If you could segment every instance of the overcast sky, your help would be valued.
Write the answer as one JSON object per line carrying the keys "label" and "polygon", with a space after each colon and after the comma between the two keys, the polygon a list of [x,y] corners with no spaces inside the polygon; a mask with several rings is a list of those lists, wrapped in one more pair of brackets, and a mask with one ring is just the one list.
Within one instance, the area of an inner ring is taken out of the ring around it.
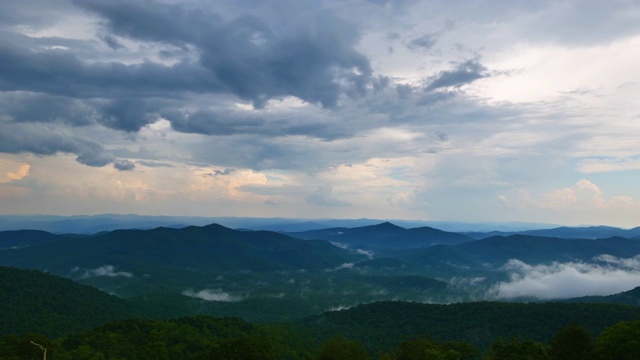
{"label": "overcast sky", "polygon": [[0,214],[80,214],[125,213],[176,215],[324,218],[359,218],[482,221],[520,221],[565,224],[603,224],[627,227],[640,226],[640,1],[411,1],[358,0],[300,1],[21,0],[0,2]]}

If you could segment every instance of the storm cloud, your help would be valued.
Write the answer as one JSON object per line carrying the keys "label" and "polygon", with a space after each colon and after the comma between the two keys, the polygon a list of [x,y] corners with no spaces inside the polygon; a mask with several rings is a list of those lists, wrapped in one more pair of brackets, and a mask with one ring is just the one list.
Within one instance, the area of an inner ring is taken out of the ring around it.
{"label": "storm cloud", "polygon": [[[168,211],[189,211],[197,215],[236,211],[233,215],[324,216],[328,207],[337,216],[461,219],[476,221],[510,219],[544,222],[563,217],[573,223],[622,223],[635,226],[632,209],[640,209],[634,177],[616,176],[637,168],[637,101],[640,88],[635,82],[640,45],[640,19],[634,2],[596,3],[540,1],[496,5],[489,1],[440,1],[364,2],[295,0],[269,1],[64,0],[48,1],[25,0],[0,3],[0,160],[30,166],[29,176],[1,184],[0,191],[16,201],[2,211],[53,211],[122,211],[124,204],[140,212],[159,212],[159,205],[178,199],[183,206],[167,207]],[[569,186],[596,170],[602,182],[590,179],[616,200],[616,209],[589,204],[591,211],[577,212],[559,208],[549,215],[528,201],[538,194],[566,194],[555,186]],[[64,193],[93,199],[90,205],[73,204],[28,210],[28,204],[41,203],[45,191],[52,205],[66,200]],[[79,180],[72,183],[63,178],[71,173]]]}
{"label": "storm cloud", "polygon": [[426,88],[427,91],[448,87],[458,88],[469,83],[487,76],[487,68],[485,67],[477,61],[473,60],[469,60],[456,65],[454,69],[443,71],[434,76],[429,83]]}
{"label": "storm cloud", "polygon": [[113,162],[115,158],[110,152],[106,151],[102,145],[96,142],[79,137],[68,131],[54,127],[45,125],[5,124],[0,132],[0,152],[12,153],[29,152],[40,155],[52,155],[58,153],[71,153],[77,155],[77,161],[82,164],[90,166],[103,166]]}
{"label": "storm cloud", "polygon": [[230,92],[242,99],[251,101],[255,107],[261,107],[270,99],[285,96],[295,96],[311,103],[319,103],[325,106],[335,106],[341,94],[355,95],[364,94],[366,85],[372,73],[368,59],[354,49],[359,36],[356,28],[327,12],[321,11],[316,12],[304,11],[305,15],[272,13],[276,18],[265,19],[255,14],[242,14],[228,19],[215,13],[152,1],[135,3],[120,1],[106,3],[97,1],[80,1],[76,3],[95,13],[105,20],[105,29],[116,35],[138,40],[165,43],[187,50],[190,46],[196,49],[197,56],[189,66],[200,69],[211,80],[205,84],[206,91]]}

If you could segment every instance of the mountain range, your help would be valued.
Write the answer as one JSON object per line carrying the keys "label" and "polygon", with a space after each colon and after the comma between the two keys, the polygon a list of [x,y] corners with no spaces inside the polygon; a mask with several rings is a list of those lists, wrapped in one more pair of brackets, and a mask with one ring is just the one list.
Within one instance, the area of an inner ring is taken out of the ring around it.
{"label": "mountain range", "polygon": [[59,234],[30,230],[0,232],[0,265],[47,271],[128,299],[136,299],[152,307],[176,314],[195,312],[241,316],[252,321],[272,321],[295,318],[328,310],[387,300],[446,303],[492,298],[494,287],[513,280],[513,270],[504,266],[516,260],[527,266],[559,264],[587,264],[592,268],[634,274],[633,257],[640,255],[640,239],[620,237],[581,239],[524,235],[494,236],[476,240],[465,234],[444,231],[429,227],[404,228],[388,222],[351,228],[335,227],[311,231],[287,233],[230,228],[215,224],[174,228],[127,229],[89,234]]}
{"label": "mountain range", "polygon": [[166,227],[179,228],[189,226],[202,226],[215,223],[228,227],[255,230],[264,230],[280,232],[299,232],[337,227],[345,227],[350,228],[374,225],[387,221],[406,228],[428,226],[448,231],[458,232],[467,231],[520,231],[534,229],[545,229],[552,228],[558,225],[531,223],[512,222],[500,223],[467,223],[443,221],[401,220],[387,220],[362,218],[358,219],[329,219],[261,218],[235,217],[201,217],[179,216],[156,216],[129,214],[102,214],[94,215],[59,216],[49,215],[0,215],[0,231],[29,229],[46,231],[58,234],[72,233],[81,234],[94,234],[99,232],[123,229],[150,229],[158,227]]}
{"label": "mountain range", "polygon": [[616,237],[632,238],[636,238],[640,237],[640,227],[636,227],[631,229],[624,229],[606,226],[589,226],[585,227],[557,227],[546,229],[541,229],[507,232],[501,231],[479,232],[470,232],[464,233],[468,236],[475,239],[481,239],[494,236],[508,236],[517,234],[544,237],[551,237],[571,239],[571,238],[584,239],[596,239]]}

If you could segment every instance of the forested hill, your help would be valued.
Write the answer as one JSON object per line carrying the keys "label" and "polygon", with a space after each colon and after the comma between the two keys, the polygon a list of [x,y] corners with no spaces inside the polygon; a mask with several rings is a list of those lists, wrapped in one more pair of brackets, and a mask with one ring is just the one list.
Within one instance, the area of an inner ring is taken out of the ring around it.
{"label": "forested hill", "polygon": [[89,329],[95,326],[115,320],[141,316],[141,312],[137,310],[127,301],[105,293],[92,287],[79,284],[71,280],[33,270],[22,270],[6,267],[0,267],[0,335],[13,334],[25,334],[29,332],[36,332],[49,336],[58,336],[66,334],[70,334]]}
{"label": "forested hill", "polygon": [[14,231],[0,231],[0,250],[14,249],[53,242],[61,238],[60,237],[45,231],[33,230],[16,230]]}
{"label": "forested hill", "polygon": [[480,302],[443,305],[402,302],[378,302],[340,311],[329,312],[302,320],[299,325],[313,337],[324,338],[334,334],[345,334],[364,343],[373,353],[396,346],[406,337],[427,336],[439,341],[464,341],[486,350],[497,337],[508,338],[512,336],[546,342],[560,329],[573,323],[585,326],[594,335],[599,333],[606,327],[622,321],[631,321],[640,320],[640,307],[611,304],[525,303]]}
{"label": "forested hill", "polygon": [[623,292],[606,296],[590,296],[575,298],[567,300],[567,302],[577,302],[600,303],[611,303],[631,305],[636,306],[640,306],[640,287],[636,287],[636,288]]}
{"label": "forested hill", "polygon": [[150,230],[119,230],[88,237],[56,236],[56,241],[34,246],[10,250],[0,251],[0,264],[24,268],[35,268],[50,271],[57,274],[66,275],[76,267],[88,269],[97,268],[106,264],[114,265],[128,270],[149,271],[161,268],[183,269],[188,268],[205,271],[220,270],[263,270],[310,269],[332,267],[363,257],[351,254],[324,241],[303,241],[274,232],[260,231],[238,231],[214,224],[202,227],[189,227],[181,229],[161,228]]}

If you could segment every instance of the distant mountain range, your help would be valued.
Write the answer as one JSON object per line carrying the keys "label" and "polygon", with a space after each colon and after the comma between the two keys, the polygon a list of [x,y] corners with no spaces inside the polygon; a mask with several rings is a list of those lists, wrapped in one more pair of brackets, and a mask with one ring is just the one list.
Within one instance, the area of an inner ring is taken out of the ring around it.
{"label": "distant mountain range", "polygon": [[103,214],[88,216],[19,215],[0,215],[0,231],[13,230],[40,230],[58,234],[89,234],[124,229],[152,229],[158,227],[180,228],[188,226],[203,226],[213,223],[236,229],[262,230],[291,233],[301,233],[313,230],[322,230],[334,228],[351,228],[371,226],[386,222],[390,222],[406,229],[428,227],[448,232],[460,233],[475,239],[518,234],[564,238],[605,238],[617,236],[630,238],[640,236],[640,228],[626,229],[604,226],[562,227],[550,224],[514,222],[474,223],[443,221],[361,219],[305,219],[271,218],[221,217],[155,216],[128,214]]}
{"label": "distant mountain range", "polygon": [[[625,261],[626,273],[640,251],[640,238],[618,237],[582,239],[525,235],[494,236],[477,240],[467,235],[428,227],[405,228],[388,222],[351,228],[339,227],[292,233],[233,229],[216,224],[175,228],[161,227],[146,230],[134,229],[109,231],[92,234],[57,234],[34,230],[8,231],[0,232],[0,265],[47,271],[128,299],[137,299],[152,307],[182,314],[194,311],[239,316],[255,321],[274,321],[307,315],[331,309],[384,300],[448,303],[491,298],[493,286],[512,280],[513,271],[504,266],[515,259],[525,266],[560,264],[587,264],[592,268],[612,269]],[[614,228],[599,228],[591,234],[605,234]]]}
{"label": "distant mountain range", "polygon": [[373,219],[362,218],[358,219],[306,219],[272,218],[222,217],[155,216],[128,214],[102,214],[100,215],[57,216],[51,215],[0,215],[0,231],[11,230],[41,230],[59,234],[71,233],[82,234],[94,234],[99,232],[123,229],[150,229],[158,227],[168,227],[177,228],[189,226],[202,226],[215,223],[231,228],[238,229],[264,230],[280,232],[299,232],[338,227],[345,227],[350,228],[374,225],[387,221],[406,228],[410,228],[427,226],[453,232],[474,231],[516,231],[551,228],[558,225],[514,222],[496,223],[469,223],[445,221],[396,220]]}
{"label": "distant mountain range", "polygon": [[636,227],[631,229],[626,229],[604,226],[591,226],[587,227],[559,227],[548,229],[543,229],[508,232],[499,231],[483,232],[467,232],[466,235],[475,239],[481,239],[496,236],[507,236],[516,234],[543,237],[550,237],[570,239],[572,238],[581,239],[598,239],[615,237],[634,238],[640,237],[640,227]]}

